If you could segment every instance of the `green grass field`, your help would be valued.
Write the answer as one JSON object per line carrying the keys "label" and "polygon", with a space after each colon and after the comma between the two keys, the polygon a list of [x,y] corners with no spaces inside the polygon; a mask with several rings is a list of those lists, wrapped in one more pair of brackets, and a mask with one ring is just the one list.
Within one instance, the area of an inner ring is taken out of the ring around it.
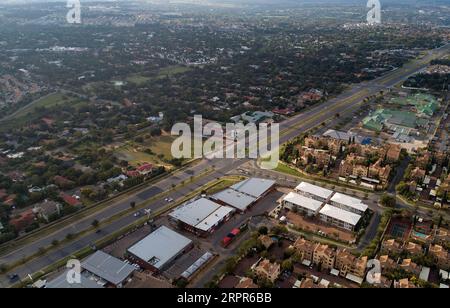
{"label": "green grass field", "polygon": [[182,74],[187,72],[191,70],[189,67],[179,66],[167,66],[169,67],[161,68],[159,72],[157,78],[160,79],[173,76],[178,74]]}
{"label": "green grass field", "polygon": [[[145,140],[143,144],[138,144],[134,142],[129,142],[121,147],[116,151],[116,156],[120,159],[126,160],[131,165],[136,166],[140,164],[148,162],[149,163],[158,164],[167,166],[167,163],[163,160],[169,160],[173,158],[171,154],[171,149],[172,143],[175,137],[168,135],[164,135],[162,136],[150,138]],[[151,153],[147,153],[146,150],[147,149],[151,150]]]}
{"label": "green grass field", "polygon": [[49,108],[54,107],[59,105],[62,106],[68,104],[74,105],[76,104],[78,105],[84,103],[77,98],[66,96],[61,93],[55,93],[46,96],[33,102],[22,108],[10,115],[1,120],[1,129],[5,129],[17,127],[25,125],[47,115],[40,108]]}

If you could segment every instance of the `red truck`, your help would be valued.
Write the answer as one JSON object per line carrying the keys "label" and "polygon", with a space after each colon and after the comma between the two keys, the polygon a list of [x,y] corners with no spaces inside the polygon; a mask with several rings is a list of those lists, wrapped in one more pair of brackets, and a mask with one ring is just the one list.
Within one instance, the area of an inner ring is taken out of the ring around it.
{"label": "red truck", "polygon": [[234,228],[222,241],[222,246],[225,247],[229,246],[232,242],[236,236],[238,236],[241,232],[241,230],[237,228]]}

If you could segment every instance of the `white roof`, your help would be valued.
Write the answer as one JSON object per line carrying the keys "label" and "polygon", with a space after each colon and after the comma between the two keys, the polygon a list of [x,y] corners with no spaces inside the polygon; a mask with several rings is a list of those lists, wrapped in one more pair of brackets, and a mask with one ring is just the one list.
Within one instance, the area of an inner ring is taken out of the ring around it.
{"label": "white roof", "polygon": [[359,284],[360,285],[361,285],[364,279],[362,278],[349,273],[349,274],[346,275],[346,279],[350,280],[351,281]]}
{"label": "white roof", "polygon": [[354,226],[358,223],[361,218],[361,216],[357,214],[344,210],[328,204],[327,204],[320,210],[320,214],[322,214],[338,220],[349,224]]}
{"label": "white roof", "polygon": [[232,189],[237,191],[251,196],[257,198],[259,198],[266,193],[269,189],[275,185],[276,181],[258,178],[251,178],[236,184],[231,187]]}
{"label": "white roof", "polygon": [[257,200],[253,197],[246,194],[241,193],[232,189],[227,189],[212,196],[213,199],[221,201],[238,209],[242,211],[245,211],[252,203],[256,201]]}
{"label": "white roof", "polygon": [[362,200],[339,193],[336,193],[331,199],[332,202],[335,202],[353,208],[362,212],[365,212],[368,208],[368,206],[362,202]]}
{"label": "white roof", "polygon": [[115,285],[118,285],[124,282],[136,269],[132,266],[114,257],[99,250],[82,262],[81,267],[91,273]]}
{"label": "white roof", "polygon": [[217,209],[217,210],[207,217],[205,219],[195,226],[198,229],[203,231],[207,231],[218,224],[221,221],[228,215],[235,211],[232,207],[222,206]]}
{"label": "white roof", "polygon": [[161,227],[128,249],[128,252],[141,259],[151,264],[156,268],[160,269],[169,262],[191,244],[191,240],[164,226]]}
{"label": "white roof", "polygon": [[323,202],[318,201],[301,195],[294,192],[290,192],[283,200],[294,204],[299,206],[303,208],[306,208],[315,212],[319,210],[323,203]]}
{"label": "white roof", "polygon": [[333,191],[314,185],[310,184],[306,182],[301,182],[296,188],[297,191],[301,191],[309,194],[314,195],[326,200],[327,199],[333,194]]}
{"label": "white roof", "polygon": [[441,269],[440,269],[439,273],[443,280],[447,280],[449,278],[449,274],[448,272]]}
{"label": "white roof", "polygon": [[340,274],[339,270],[333,268],[332,270],[331,268],[330,274],[335,276],[339,276],[339,272]]}
{"label": "white roof", "polygon": [[423,267],[420,274],[419,278],[424,281],[428,281],[429,279],[430,272],[430,268],[428,267]]}
{"label": "white roof", "polygon": [[221,207],[220,205],[205,198],[200,199],[195,201],[181,206],[177,208],[169,214],[171,217],[181,221],[189,225],[194,226],[198,225],[201,222]]}

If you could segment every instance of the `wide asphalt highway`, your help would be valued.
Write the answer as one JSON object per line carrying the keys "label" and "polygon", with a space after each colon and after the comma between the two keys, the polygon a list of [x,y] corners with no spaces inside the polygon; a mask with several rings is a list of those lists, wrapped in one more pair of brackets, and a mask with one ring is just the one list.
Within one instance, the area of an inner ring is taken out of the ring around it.
{"label": "wide asphalt highway", "polygon": [[[90,228],[93,220],[102,221],[131,208],[129,203],[133,201],[139,204],[160,193],[170,191],[173,185],[177,185],[183,182],[189,182],[184,186],[169,196],[176,200],[211,181],[221,177],[229,171],[237,169],[249,159],[217,159],[211,160],[203,159],[198,163],[140,191],[133,195],[72,224],[63,226],[57,232],[43,237],[0,258],[0,264],[10,264],[38,252],[39,248],[50,246],[53,240],[63,241],[69,233],[76,234]],[[448,54],[449,45],[429,52],[424,58],[407,64],[403,67],[374,80],[351,86],[346,92],[305,112],[291,118],[281,123],[280,127],[281,135],[279,143],[283,143],[316,126],[335,117],[337,113],[343,116],[351,113],[362,104],[365,98],[393,87],[410,76],[420,71],[426,67],[430,60],[441,57]],[[29,274],[35,273],[59,260],[67,257],[101,239],[111,233],[133,223],[136,219],[132,214],[118,219],[103,227],[101,233],[89,233],[66,244],[57,247],[46,255],[38,257],[13,270],[22,280]],[[215,167],[213,172],[193,182],[189,181],[190,177],[202,173],[205,169]],[[162,197],[148,206],[155,211],[167,205]],[[0,287],[7,287],[11,285],[5,275],[0,275]]]}

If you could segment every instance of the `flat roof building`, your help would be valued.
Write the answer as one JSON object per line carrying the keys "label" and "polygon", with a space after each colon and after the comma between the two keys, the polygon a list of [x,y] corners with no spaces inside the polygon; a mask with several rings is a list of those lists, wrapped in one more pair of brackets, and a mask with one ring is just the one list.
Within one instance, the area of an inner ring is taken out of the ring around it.
{"label": "flat roof building", "polygon": [[81,265],[82,269],[99,278],[105,281],[109,284],[115,287],[122,287],[125,281],[130,278],[136,269],[136,268],[128,264],[123,261],[101,251],[98,251],[83,261]]}
{"label": "flat roof building", "polygon": [[192,240],[162,225],[161,227],[128,249],[127,254],[130,259],[146,269],[154,271],[162,271],[173,261],[181,255],[191,249],[193,244]]}
{"label": "flat roof building", "polygon": [[361,219],[360,215],[353,213],[331,205],[327,203],[320,211],[320,217],[322,221],[326,222],[349,231],[354,231],[358,224]]}
{"label": "flat roof building", "polygon": [[80,283],[69,283],[67,277],[68,271],[66,271],[53,280],[49,282],[45,285],[45,288],[52,289],[93,289],[104,288],[104,284],[98,282],[83,275],[81,275]]}
{"label": "flat roof building", "polygon": [[275,185],[276,181],[259,178],[251,178],[231,186],[231,189],[246,194],[255,198],[259,199],[269,192]]}
{"label": "flat roof building", "polygon": [[368,207],[367,205],[362,202],[362,200],[355,198],[339,193],[335,193],[332,198],[331,198],[329,203],[332,205],[340,208],[357,214],[362,215],[367,211]]}
{"label": "flat roof building", "polygon": [[294,192],[290,192],[285,198],[284,196],[283,202],[284,206],[291,210],[295,207],[298,212],[304,213],[310,216],[314,216],[317,215],[323,204],[323,202],[312,199],[299,194]]}
{"label": "flat roof building", "polygon": [[310,184],[306,182],[302,182],[295,188],[296,192],[307,197],[308,197],[312,198],[316,200],[325,202],[326,201],[333,195],[333,191],[314,185]]}
{"label": "flat roof building", "polygon": [[256,200],[256,198],[246,194],[237,191],[232,189],[227,189],[212,196],[211,198],[214,200],[224,204],[229,205],[237,209],[242,212],[247,210]]}
{"label": "flat roof building", "polygon": [[206,235],[214,232],[220,224],[229,219],[235,210],[232,208],[227,206],[223,206],[210,200],[205,198],[202,198],[192,202],[181,206],[172,211],[169,215],[172,220],[182,225],[183,228],[198,235]]}

